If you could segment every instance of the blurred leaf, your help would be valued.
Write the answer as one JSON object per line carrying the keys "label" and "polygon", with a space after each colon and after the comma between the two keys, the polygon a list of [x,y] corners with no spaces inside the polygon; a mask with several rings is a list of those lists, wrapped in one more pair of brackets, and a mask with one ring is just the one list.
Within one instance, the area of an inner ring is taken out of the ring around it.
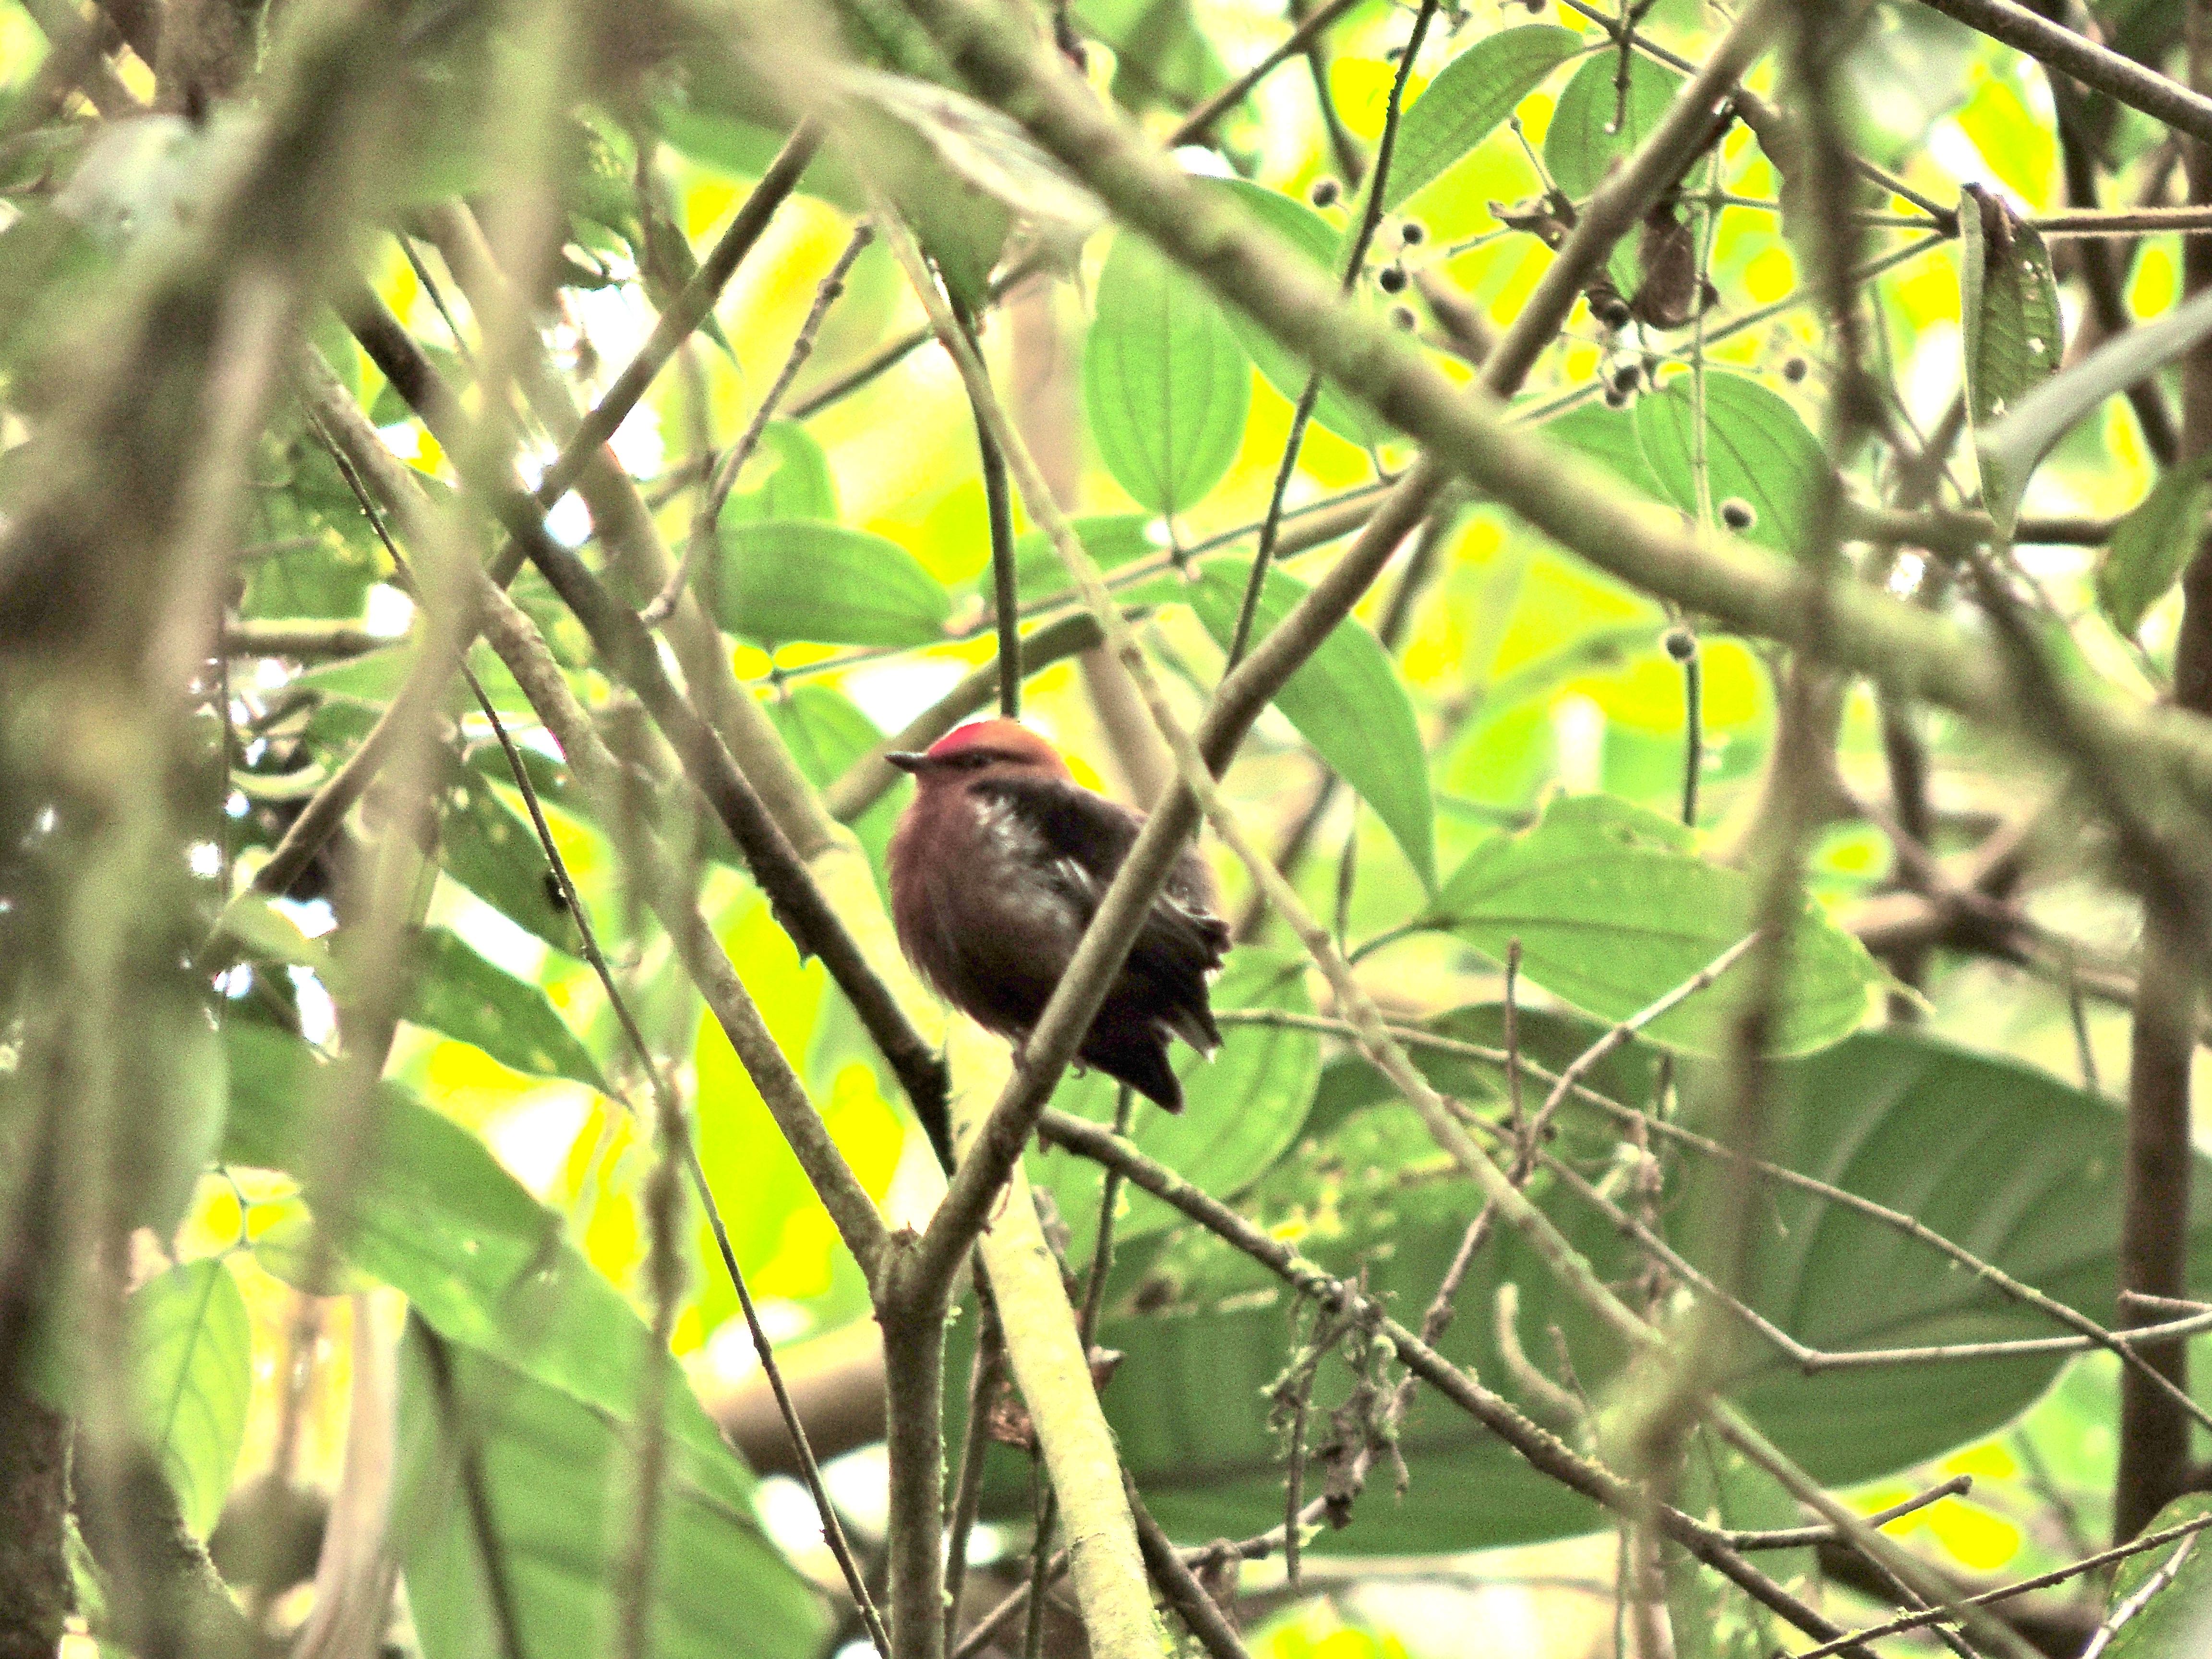
{"label": "blurred leaf", "polygon": [[[1739,533],[1753,544],[1793,554],[1805,545],[1807,511],[1814,501],[1826,462],[1823,448],[1788,401],[1755,380],[1736,374],[1708,371],[1705,378],[1705,455],[1710,498],[1717,517],[1723,503],[1734,500],[1750,508],[1752,522]],[[1695,519],[1699,509],[1694,470],[1696,419],[1693,379],[1684,374],[1637,400],[1634,422],[1637,436],[1662,498]]]}
{"label": "blurred leaf", "polygon": [[[1131,1139],[1142,1152],[1169,1164],[1218,1199],[1232,1200],[1297,1140],[1312,1101],[1320,1073],[1318,1033],[1249,1024],[1224,1025],[1224,1046],[1210,1062],[1180,1043],[1171,1051],[1175,1069],[1186,1088],[1186,1109],[1178,1116],[1158,1109],[1139,1098]],[[1232,953],[1210,997],[1216,1009],[1266,1008],[1301,1014],[1312,1012],[1302,956],[1245,946]],[[1087,1260],[1095,1243],[1102,1182],[1097,1166],[1068,1154],[1033,1150],[1028,1154],[1033,1182],[1053,1198],[1071,1236],[1066,1255],[1072,1264]],[[1118,1087],[1110,1078],[1094,1073],[1063,1079],[1052,1098],[1054,1108],[1109,1126],[1114,1121]],[[1158,1199],[1124,1186],[1124,1206],[1114,1234],[1118,1245],[1176,1224],[1179,1214]]]}
{"label": "blurred leaf", "polygon": [[1656,126],[1684,83],[1683,76],[1635,53],[1627,58],[1629,75],[1625,108],[1615,79],[1623,62],[1618,52],[1604,51],[1589,57],[1559,95],[1542,146],[1547,169],[1559,189],[1578,202],[1594,193],[1613,162],[1636,151]]}
{"label": "blurred leaf", "polygon": [[2014,216],[2002,201],[1970,187],[1962,194],[1959,215],[1967,406],[1972,427],[1979,442],[1984,503],[2006,534],[2009,533],[2035,458],[2021,465],[2008,451],[1992,447],[1990,430],[2057,369],[2063,338],[2056,284],[2047,252],[2039,234]]}
{"label": "blurred leaf", "polygon": [[[1078,539],[1103,574],[1140,559],[1158,557],[1164,550],[1152,538],[1152,516],[1142,514],[1081,516],[1071,521]],[[1025,601],[1072,591],[1072,582],[1048,536],[1042,530],[1031,530],[1019,537],[1017,543],[1017,587]],[[1180,591],[1180,578],[1164,575],[1161,584],[1146,583],[1137,592]],[[988,568],[977,580],[988,588],[990,578]]]}
{"label": "blurred leaf", "polygon": [[[827,787],[884,736],[851,698],[828,685],[805,681],[768,700],[765,708],[786,747],[809,783],[817,789]],[[889,839],[899,811],[912,788],[903,784],[887,793],[850,824],[879,874],[883,871]]]}
{"label": "blurred leaf", "polygon": [[2009,408],[2003,417],[1976,434],[1984,478],[1993,475],[2005,483],[2002,496],[1985,491],[1985,506],[2008,533],[2028,479],[2045,453],[2078,422],[2110,397],[2122,392],[2182,356],[2212,331],[2212,292],[2185,301],[2157,319],[2134,326],[2071,367],[2051,377]]}
{"label": "blurred leaf", "polygon": [[[412,1325],[400,1349],[399,1445],[393,1529],[425,1659],[467,1659],[502,1650],[501,1629],[485,1572],[488,1555],[501,1565],[507,1607],[515,1621],[512,1650],[541,1659],[598,1659],[633,1582],[636,1429],[629,1406],[600,1410],[542,1384],[486,1352],[433,1348]],[[733,1455],[667,1436],[647,1641],[660,1659],[799,1659],[815,1653],[828,1624],[819,1595],[765,1539],[752,1510],[752,1483]],[[489,1540],[480,1536],[467,1481],[478,1479]]]}
{"label": "blurred leaf", "polygon": [[777,419],[768,423],[738,481],[741,486],[754,479],[751,487],[734,490],[725,505],[722,522],[809,520],[834,522],[839,515],[835,483],[822,447],[799,422]]}
{"label": "blurred leaf", "polygon": [[[1231,193],[1269,230],[1288,245],[1294,257],[1302,257],[1320,279],[1334,284],[1340,278],[1341,239],[1336,228],[1305,204],[1245,180],[1221,180],[1216,187]],[[1306,363],[1240,312],[1228,311],[1229,322],[1260,373],[1278,392],[1294,403],[1300,398],[1310,374]],[[1382,441],[1389,429],[1363,410],[1334,383],[1325,383],[1313,414],[1315,422],[1351,442],[1364,446]]]}
{"label": "blurred leaf", "polygon": [[[1571,1006],[1607,1021],[1623,1020],[1691,979],[1751,931],[1757,900],[1747,876],[1695,857],[1689,832],[1674,821],[1607,796],[1557,798],[1532,830],[1486,841],[1450,878],[1431,907],[1433,918],[1494,961],[1504,962],[1511,941],[1520,941],[1523,975]],[[1862,1024],[1879,971],[1863,948],[1808,902],[1790,937],[1788,976],[1771,1052],[1800,1054],[1836,1042]],[[1740,974],[1724,977],[1646,1028],[1650,1041],[1701,1054],[1723,1052],[1743,982]]]}
{"label": "blurred leaf", "polygon": [[2150,608],[2172,587],[2197,550],[2203,538],[2208,508],[2212,508],[2212,451],[2163,472],[2147,497],[2117,524],[2098,568],[2095,580],[2099,605],[2120,634],[2133,637]]}
{"label": "blurred leaf", "polygon": [[138,1429],[157,1456],[188,1533],[204,1540],[221,1516],[241,1446],[252,1389],[251,1326],[243,1295],[222,1260],[208,1258],[179,1265],[146,1282],[129,1298],[131,1383]]}
{"label": "blurred leaf", "polygon": [[1143,506],[1161,515],[1171,514],[1196,505],[1223,477],[1240,447],[1250,398],[1251,365],[1219,307],[1196,282],[1174,267],[1133,233],[1118,236],[1098,282],[1095,315],[1084,352],[1083,377],[1089,426],[1109,473]]}
{"label": "blurred leaf", "polygon": [[[403,1292],[429,1326],[450,1341],[495,1356],[506,1365],[599,1414],[626,1421],[637,1405],[648,1329],[620,1291],[564,1241],[561,1218],[536,1201],[478,1139],[387,1080],[373,1097],[374,1146],[343,1196],[344,1217],[317,1213],[325,1229],[341,1220],[342,1261]],[[233,1019],[225,1034],[237,1080],[222,1156],[229,1164],[285,1171],[311,1183],[328,1175],[319,1150],[327,1068],[297,1039],[251,1019]],[[732,1482],[750,1485],[678,1369],[669,1378],[665,1422],[672,1435],[699,1456],[727,1462]]]}
{"label": "blurred leaf", "polygon": [[1444,66],[1401,118],[1394,162],[1383,204],[1386,211],[1395,210],[1480,144],[1559,64],[1583,49],[1583,36],[1551,24],[1507,28],[1483,38]]}
{"label": "blurred leaf", "polygon": [[[2118,1565],[2108,1602],[2115,1611],[2146,1592],[2154,1577],[2160,1581],[2102,1650],[2107,1659],[2177,1659],[2178,1656],[2203,1652],[2212,1638],[2212,1540],[2199,1533],[2167,1546],[2124,1559]],[[2165,1505],[2143,1528],[2144,1534],[2154,1534],[2212,1515],[2212,1494],[2185,1494]]]}
{"label": "blurred leaf", "polygon": [[574,919],[556,903],[545,879],[550,870],[532,824],[509,808],[496,789],[481,776],[464,773],[441,799],[438,859],[447,872],[514,923],[569,956],[581,957],[580,936]]}
{"label": "blurred leaf", "polygon": [[1230,73],[1205,32],[1200,27],[1190,0],[1079,0],[1073,11],[1081,29],[1106,43],[1116,55],[1112,93],[1118,101],[1135,110],[1163,104],[1184,111],[1228,83]]}
{"label": "blurred leaf", "polygon": [[[1435,818],[1425,756],[1410,699],[1389,653],[1361,623],[1347,617],[1275,696],[1274,704],[1332,768],[1374,809],[1427,889],[1435,889]],[[1243,602],[1244,573],[1208,566],[1188,592],[1201,622],[1225,650]],[[1267,571],[1252,631],[1255,644],[1279,624],[1310,588],[1279,569]]]}
{"label": "blurred leaf", "polygon": [[712,595],[714,613],[726,631],[769,645],[803,641],[836,644],[903,646],[927,644],[940,640],[951,608],[945,591],[905,550],[880,536],[815,520],[726,523],[720,531],[720,577]]}
{"label": "blurred leaf", "polygon": [[1599,465],[1638,494],[1655,499],[1668,499],[1639,440],[1637,415],[1628,410],[1607,408],[1600,401],[1587,401],[1534,428],[1547,439],[1565,446]]}
{"label": "blurred leaf", "polygon": [[489,963],[447,928],[423,929],[417,942],[417,970],[404,1018],[476,1047],[506,1066],[530,1073],[572,1079],[605,1093],[611,1091],[596,1062],[541,990]]}

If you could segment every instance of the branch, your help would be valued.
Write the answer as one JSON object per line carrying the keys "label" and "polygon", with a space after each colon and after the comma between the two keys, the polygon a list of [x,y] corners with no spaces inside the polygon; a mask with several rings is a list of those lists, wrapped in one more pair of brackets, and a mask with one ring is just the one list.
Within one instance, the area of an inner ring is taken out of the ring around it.
{"label": "branch", "polygon": [[[1467,398],[1395,331],[1338,302],[1326,280],[1298,267],[1234,204],[1215,198],[1126,130],[1048,56],[1013,43],[972,0],[911,0],[989,98],[1008,110],[1121,216],[1290,349],[1334,376],[1391,423],[1430,447],[1433,466],[1452,469],[1549,537],[1629,584],[1752,633],[1782,640],[2008,733],[2071,763],[2074,755],[2023,705],[2014,674],[2000,653],[1913,607],[1856,586],[1830,595],[1820,637],[1808,635],[1800,568],[1726,537],[1674,532],[1575,457],[1507,425],[1489,403]],[[2138,794],[2186,808],[2212,803],[2212,734],[2172,712],[2137,709],[2070,683],[2060,689],[2076,724],[2129,762]],[[1369,531],[1395,541],[1418,519],[1401,504],[1418,467],[1390,497]],[[1364,534],[1343,562],[1373,554]]]}
{"label": "branch", "polygon": [[2012,0],[1923,0],[1930,8],[2020,51],[2129,106],[2202,142],[2212,143],[2212,99],[2051,21]]}
{"label": "branch", "polygon": [[1843,1632],[1747,1562],[1720,1532],[1669,1506],[1651,1506],[1631,1484],[1577,1453],[1461,1370],[1371,1300],[1300,1255],[1285,1244],[1101,1127],[1053,1109],[1043,1114],[1042,1130],[1051,1141],[1121,1173],[1133,1184],[1162,1200],[1305,1295],[1337,1312],[1371,1323],[1412,1371],[1513,1448],[1535,1468],[1616,1513],[1638,1519],[1651,1517],[1659,1530],[1797,1628],[1823,1641]]}
{"label": "branch", "polygon": [[[534,495],[548,512],[595,462],[600,447],[628,416],[674,349],[706,314],[744,257],[757,243],[776,210],[794,188],[814,141],[803,125],[763,174],[719,241],[642,347],[549,467]],[[255,890],[278,896],[295,883],[382,767],[395,734],[442,695],[452,668],[443,662],[426,659],[398,693],[370,732],[293,823],[255,878]],[[418,414],[435,392],[435,376],[420,351],[379,362]],[[511,544],[495,554],[490,568],[494,583],[503,587],[520,568],[522,555]]]}

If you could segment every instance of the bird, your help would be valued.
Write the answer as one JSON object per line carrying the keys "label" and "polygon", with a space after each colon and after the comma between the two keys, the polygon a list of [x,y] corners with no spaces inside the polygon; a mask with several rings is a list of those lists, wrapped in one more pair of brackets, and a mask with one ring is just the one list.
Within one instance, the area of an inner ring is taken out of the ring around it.
{"label": "bird", "polygon": [[[891,751],[885,760],[915,777],[918,787],[889,844],[893,921],[906,958],[939,996],[994,1032],[1024,1045],[1074,954],[1082,935],[1146,817],[1077,783],[1058,750],[1013,720],[988,719],[962,725],[923,752]],[[1182,1110],[1183,1091],[1168,1056],[1174,1036],[1210,1058],[1222,1041],[1210,1007],[1208,984],[1231,944],[1208,871],[1194,849],[1186,847],[1143,921],[1130,952],[1077,1051],[1077,1061],[1121,1081],[1172,1114]]]}

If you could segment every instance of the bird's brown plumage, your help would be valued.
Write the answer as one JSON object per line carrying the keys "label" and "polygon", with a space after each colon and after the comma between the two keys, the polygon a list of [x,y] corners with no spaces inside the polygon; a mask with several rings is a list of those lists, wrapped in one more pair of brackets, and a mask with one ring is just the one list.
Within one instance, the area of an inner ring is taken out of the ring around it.
{"label": "bird's brown plumage", "polygon": [[[894,921],[908,958],[939,994],[990,1030],[1025,1042],[1073,955],[1084,931],[1143,823],[1144,816],[1078,785],[1049,744],[1012,720],[983,720],[962,726],[921,755],[892,755],[892,763],[916,775],[918,792],[895,832],[890,851]],[[1078,1051],[1078,1060],[1127,1084],[1170,1111],[1180,1111],[1183,1097],[1166,1052],[1172,1035],[1209,1054],[1221,1042],[1207,1002],[1207,977],[1220,965],[1231,933],[1218,915],[1211,878],[1194,852],[1186,849],[1146,918],[1127,959]]]}

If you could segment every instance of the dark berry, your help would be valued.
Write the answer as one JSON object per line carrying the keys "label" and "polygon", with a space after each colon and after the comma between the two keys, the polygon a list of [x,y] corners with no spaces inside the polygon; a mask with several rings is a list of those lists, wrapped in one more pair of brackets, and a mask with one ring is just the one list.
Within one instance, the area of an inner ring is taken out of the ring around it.
{"label": "dark berry", "polygon": [[1376,275],[1377,284],[1384,293],[1395,295],[1402,292],[1407,286],[1408,278],[1402,267],[1394,264],[1382,268]]}
{"label": "dark berry", "polygon": [[1610,385],[1613,390],[1625,393],[1635,391],[1640,384],[1641,372],[1639,364],[1631,362],[1616,364],[1610,372]]}
{"label": "dark berry", "polygon": [[1669,657],[1679,663],[1687,663],[1697,654],[1698,644],[1696,638],[1687,629],[1679,627],[1668,629],[1663,638],[1663,646]]}
{"label": "dark berry", "polygon": [[1631,400],[1631,393],[1627,391],[1608,386],[1603,395],[1603,400],[1608,408],[1618,410],[1626,408]]}
{"label": "dark berry", "polygon": [[1316,208],[1325,209],[1334,204],[1340,198],[1340,186],[1338,181],[1332,178],[1323,177],[1315,181],[1310,190],[1310,200]]}
{"label": "dark berry", "polygon": [[1717,510],[1723,524],[1731,531],[1741,533],[1751,528],[1756,521],[1755,511],[1749,503],[1739,498],[1731,497],[1721,502]]}
{"label": "dark berry", "polygon": [[1802,382],[1808,375],[1808,366],[1805,359],[1801,356],[1792,356],[1784,362],[1782,368],[1782,373],[1784,380],[1793,384]]}
{"label": "dark berry", "polygon": [[1420,245],[1425,240],[1425,229],[1419,221],[1407,220],[1401,226],[1400,237],[1402,245],[1410,246]]}
{"label": "dark berry", "polygon": [[1418,320],[1414,313],[1410,307],[1402,305],[1392,307],[1390,313],[1390,321],[1395,327],[1409,333],[1415,331]]}
{"label": "dark berry", "polygon": [[1616,294],[1607,294],[1593,301],[1593,312],[1599,323],[1608,330],[1620,330],[1632,319],[1632,313],[1627,302]]}

